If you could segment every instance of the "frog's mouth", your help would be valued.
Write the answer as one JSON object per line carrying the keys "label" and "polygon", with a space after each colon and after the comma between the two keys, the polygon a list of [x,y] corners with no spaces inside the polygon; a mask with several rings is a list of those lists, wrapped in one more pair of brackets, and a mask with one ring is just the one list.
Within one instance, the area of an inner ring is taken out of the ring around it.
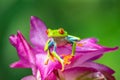
{"label": "frog's mouth", "polygon": [[66,38],[64,37],[60,36],[62,37],[51,37],[54,39],[59,39],[60,40]]}
{"label": "frog's mouth", "polygon": [[46,35],[50,38],[52,37],[53,38],[65,37],[67,36],[67,34],[65,35],[60,34],[62,35],[53,34],[55,35],[50,34]]}

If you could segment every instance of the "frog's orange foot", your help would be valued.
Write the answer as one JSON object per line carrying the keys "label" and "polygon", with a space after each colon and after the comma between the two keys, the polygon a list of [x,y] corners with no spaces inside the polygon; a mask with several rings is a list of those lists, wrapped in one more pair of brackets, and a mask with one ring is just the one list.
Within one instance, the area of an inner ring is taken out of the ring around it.
{"label": "frog's orange foot", "polygon": [[46,66],[48,64],[49,60],[49,58],[47,58],[44,63]]}
{"label": "frog's orange foot", "polygon": [[83,47],[84,44],[82,43],[77,43],[76,46]]}
{"label": "frog's orange foot", "polygon": [[50,55],[49,59],[54,62],[55,62],[55,57],[52,55]]}
{"label": "frog's orange foot", "polygon": [[71,59],[74,57],[71,55],[66,55],[63,57],[64,65],[67,65],[71,63]]}
{"label": "frog's orange foot", "polygon": [[47,57],[44,63],[46,66],[48,63],[50,59],[52,61],[55,62],[55,57],[53,55],[49,55],[51,56]]}

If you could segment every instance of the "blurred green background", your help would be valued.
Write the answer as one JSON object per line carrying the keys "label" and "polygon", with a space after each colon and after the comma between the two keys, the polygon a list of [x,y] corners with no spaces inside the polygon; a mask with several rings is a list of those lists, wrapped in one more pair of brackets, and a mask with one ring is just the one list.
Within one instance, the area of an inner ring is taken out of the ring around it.
{"label": "blurred green background", "polygon": [[[9,68],[10,64],[18,59],[16,50],[10,44],[8,39],[11,34],[16,34],[17,30],[20,30],[24,35],[27,39],[29,42],[29,36],[30,20],[30,16],[36,16],[40,18],[46,23],[47,27],[55,29],[61,27],[62,27],[67,30],[69,34],[81,37],[82,38],[95,37],[99,39],[99,44],[100,44],[111,47],[118,46],[120,46],[120,7],[119,0],[0,0],[0,80],[19,80],[23,77],[32,73],[30,69],[13,69]],[[113,52],[109,53],[111,54],[106,54],[100,59],[97,62],[104,64],[110,67],[116,71],[115,75],[116,79],[116,80],[120,79],[120,50]]]}

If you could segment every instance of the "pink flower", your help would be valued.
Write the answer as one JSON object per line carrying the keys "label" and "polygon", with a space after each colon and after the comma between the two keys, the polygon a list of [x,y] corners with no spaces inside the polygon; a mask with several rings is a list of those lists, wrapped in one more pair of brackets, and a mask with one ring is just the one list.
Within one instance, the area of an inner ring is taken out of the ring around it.
{"label": "pink flower", "polygon": [[71,59],[69,60],[69,53],[71,53],[71,47],[70,45],[66,45],[61,47],[57,47],[57,53],[65,60],[66,60],[70,61],[70,63],[66,65],[64,71],[61,71],[61,65],[57,60],[53,61],[51,59],[47,65],[44,63],[47,57],[47,53],[44,51],[44,47],[46,42],[48,39],[47,35],[45,32],[47,29],[45,25],[41,20],[34,16],[31,16],[31,21],[30,36],[30,40],[32,44],[32,45],[29,44],[24,37],[20,31],[17,32],[17,35],[11,35],[9,39],[10,39],[10,43],[15,47],[18,53],[19,59],[19,61],[15,62],[9,66],[12,68],[31,68],[32,70],[32,75],[22,78],[22,80],[115,80],[115,78],[111,75],[115,72],[113,70],[101,64],[100,64],[93,62],[94,60],[98,59],[106,52],[107,52],[119,49],[117,48],[119,47],[111,48],[110,48],[97,44],[98,40],[94,38],[91,38],[83,39],[77,43],[76,52],[75,56]]}

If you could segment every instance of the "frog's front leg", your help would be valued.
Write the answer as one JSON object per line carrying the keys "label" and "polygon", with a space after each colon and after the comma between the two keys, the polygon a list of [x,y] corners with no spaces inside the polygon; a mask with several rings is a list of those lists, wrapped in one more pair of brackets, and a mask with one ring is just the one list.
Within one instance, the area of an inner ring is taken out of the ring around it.
{"label": "frog's front leg", "polygon": [[49,39],[46,43],[44,49],[44,51],[47,51],[47,57],[44,63],[47,65],[50,57],[51,56],[50,47],[53,46],[53,40],[51,40]]}
{"label": "frog's front leg", "polygon": [[75,55],[76,43],[74,40],[72,43],[72,51],[71,55],[74,56]]}
{"label": "frog's front leg", "polygon": [[69,35],[65,38],[71,43],[72,43],[72,51],[71,55],[74,56],[75,55],[76,43],[76,42],[81,40],[79,39],[81,38]]}

